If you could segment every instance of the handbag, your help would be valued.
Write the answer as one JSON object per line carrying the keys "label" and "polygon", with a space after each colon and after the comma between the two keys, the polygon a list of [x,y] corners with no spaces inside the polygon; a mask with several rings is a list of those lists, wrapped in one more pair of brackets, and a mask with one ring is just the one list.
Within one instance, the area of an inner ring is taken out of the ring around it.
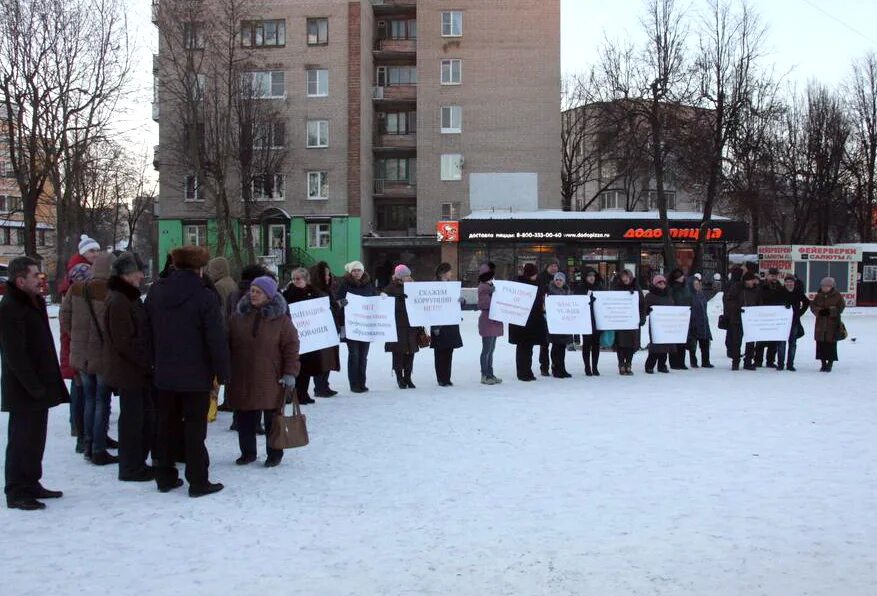
{"label": "handbag", "polygon": [[838,325],[837,337],[838,341],[846,340],[848,337],[848,332],[843,322],[839,320]]}
{"label": "handbag", "polygon": [[417,332],[417,344],[419,348],[428,348],[431,344],[431,340],[430,335],[426,333],[425,329],[421,327]]}
{"label": "handbag", "polygon": [[271,427],[268,438],[269,446],[273,449],[281,450],[306,446],[310,442],[306,425],[306,416],[301,413],[298,397],[294,389],[287,389],[287,395],[292,397],[293,412],[291,416],[285,416],[285,404],[273,414]]}
{"label": "handbag", "polygon": [[614,346],[615,338],[615,330],[605,330],[600,332],[600,344],[602,348],[611,348]]}
{"label": "handbag", "polygon": [[728,323],[727,318],[724,314],[720,314],[718,320],[718,324],[717,322],[718,329],[725,330],[729,329],[728,328]]}

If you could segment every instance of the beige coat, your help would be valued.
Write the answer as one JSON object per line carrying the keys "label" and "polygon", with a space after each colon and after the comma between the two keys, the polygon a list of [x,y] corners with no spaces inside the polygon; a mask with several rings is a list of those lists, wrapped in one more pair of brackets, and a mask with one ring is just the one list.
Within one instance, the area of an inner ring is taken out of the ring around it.
{"label": "beige coat", "polygon": [[104,374],[104,341],[106,333],[104,320],[105,302],[108,295],[107,282],[114,257],[111,253],[101,253],[94,262],[92,280],[74,283],[64,297],[61,308],[60,319],[62,330],[70,335],[70,365],[78,371],[88,374]]}
{"label": "beige coat", "polygon": [[[829,293],[818,292],[810,305],[810,309],[814,314],[816,318],[814,329],[814,339],[818,342],[834,342],[838,341],[838,330],[841,319],[841,314],[845,307],[845,301],[843,297],[836,289],[832,288]],[[823,309],[827,309],[829,313],[828,315],[819,314]]]}

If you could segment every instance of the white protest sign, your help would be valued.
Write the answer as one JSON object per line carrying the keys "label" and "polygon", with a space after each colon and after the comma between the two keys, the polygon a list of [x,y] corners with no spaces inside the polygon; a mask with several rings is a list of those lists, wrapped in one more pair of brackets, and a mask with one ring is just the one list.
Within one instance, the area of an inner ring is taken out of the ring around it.
{"label": "white protest sign", "polygon": [[404,282],[405,303],[410,325],[415,327],[424,326],[459,325],[462,317],[459,299],[461,295],[461,282],[456,282]]}
{"label": "white protest sign", "polygon": [[793,309],[782,306],[748,306],[743,308],[742,317],[743,329],[745,342],[772,341],[788,341],[793,317]]}
{"label": "white protest sign", "polygon": [[593,334],[591,315],[590,296],[582,295],[572,295],[568,296],[548,295],[545,300],[547,325],[549,333],[556,334],[574,334],[589,335]]}
{"label": "white protest sign", "polygon": [[293,322],[298,332],[300,345],[298,354],[304,354],[322,349],[339,345],[339,337],[332,314],[328,296],[289,304],[289,311]]}
{"label": "white protest sign", "polygon": [[597,291],[593,292],[595,299],[593,306],[596,325],[598,330],[631,330],[640,328],[640,318],[639,303],[640,295],[638,290],[632,293],[628,291]]}
{"label": "white protest sign", "polygon": [[649,316],[651,344],[687,344],[691,310],[689,306],[666,306],[654,305]]}
{"label": "white protest sign", "polygon": [[516,282],[496,280],[494,284],[494,291],[488,317],[492,320],[522,326],[526,325],[529,316],[538,291],[538,286]]}
{"label": "white protest sign", "polygon": [[344,313],[345,317],[345,337],[350,340],[373,343],[382,342],[397,342],[397,335],[395,319],[395,299],[386,296],[364,297],[348,293],[346,297],[347,302]]}

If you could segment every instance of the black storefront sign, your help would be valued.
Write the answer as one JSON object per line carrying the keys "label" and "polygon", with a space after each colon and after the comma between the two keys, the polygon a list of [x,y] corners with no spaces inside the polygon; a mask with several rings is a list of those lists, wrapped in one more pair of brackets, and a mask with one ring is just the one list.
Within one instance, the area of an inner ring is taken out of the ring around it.
{"label": "black storefront sign", "polygon": [[[462,219],[460,223],[460,241],[482,242],[487,241],[514,242],[566,242],[570,241],[585,242],[637,242],[661,240],[664,234],[657,220],[612,219]],[[712,242],[743,242],[748,240],[748,228],[744,221],[715,221],[710,224],[706,240]],[[671,238],[677,242],[694,242],[699,237],[701,221],[697,220],[673,220],[670,226]]]}

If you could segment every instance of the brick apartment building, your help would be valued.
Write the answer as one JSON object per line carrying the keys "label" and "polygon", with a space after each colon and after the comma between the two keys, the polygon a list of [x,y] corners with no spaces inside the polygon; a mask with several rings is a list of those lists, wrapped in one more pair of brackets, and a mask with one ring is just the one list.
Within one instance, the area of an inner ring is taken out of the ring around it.
{"label": "brick apartment building", "polygon": [[[274,255],[284,273],[294,264],[326,260],[337,274],[349,260],[363,259],[371,273],[399,262],[409,263],[419,279],[429,278],[442,257],[455,261],[454,246],[437,242],[437,222],[458,220],[474,210],[505,208],[557,208],[560,204],[560,17],[559,0],[460,0],[453,2],[434,0],[278,0],[257,5],[240,23],[240,45],[256,65],[254,77],[265,84],[265,97],[283,116],[277,136],[286,154],[279,172],[271,178],[270,193],[261,189],[250,221],[256,254]],[[172,247],[183,244],[214,244],[216,222],[187,166],[168,151],[179,130],[172,101],[162,91],[164,43],[156,59],[156,101],[152,112],[160,131],[156,157],[160,183],[158,218],[159,259]],[[163,4],[175,0],[154,0],[154,21],[160,25]]]}

